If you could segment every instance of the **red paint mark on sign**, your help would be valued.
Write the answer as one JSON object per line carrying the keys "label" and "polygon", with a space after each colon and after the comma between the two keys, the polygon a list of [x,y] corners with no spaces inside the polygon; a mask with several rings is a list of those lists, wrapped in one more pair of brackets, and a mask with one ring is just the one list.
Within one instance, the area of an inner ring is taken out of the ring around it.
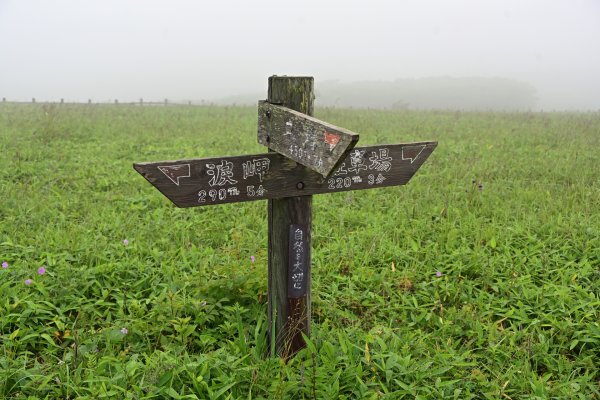
{"label": "red paint mark on sign", "polygon": [[333,149],[339,142],[341,138],[341,136],[337,134],[325,131],[324,134],[324,139],[327,144],[329,144],[330,150],[334,150]]}

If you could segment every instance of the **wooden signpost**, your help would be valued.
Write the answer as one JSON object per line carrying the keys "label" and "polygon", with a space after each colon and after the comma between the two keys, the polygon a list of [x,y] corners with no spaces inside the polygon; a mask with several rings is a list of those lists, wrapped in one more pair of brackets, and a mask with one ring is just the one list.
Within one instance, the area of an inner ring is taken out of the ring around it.
{"label": "wooden signpost", "polygon": [[191,207],[268,199],[268,252],[269,256],[268,281],[268,295],[269,339],[274,352],[287,359],[306,345],[301,333],[310,334],[311,243],[312,195],[333,192],[366,189],[406,184],[435,149],[437,142],[430,141],[414,143],[354,147],[358,139],[358,134],[313,118],[313,77],[284,77],[274,76],[269,78],[268,100],[259,102],[258,131],[258,142],[272,149],[268,153],[238,156],[143,163],[137,163],[133,166],[142,176],[179,207]]}

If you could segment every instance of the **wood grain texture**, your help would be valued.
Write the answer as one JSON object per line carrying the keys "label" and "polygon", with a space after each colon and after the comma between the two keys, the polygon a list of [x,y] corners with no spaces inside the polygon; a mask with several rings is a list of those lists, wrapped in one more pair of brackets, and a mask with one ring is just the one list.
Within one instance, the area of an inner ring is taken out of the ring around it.
{"label": "wood grain texture", "polygon": [[260,101],[258,107],[258,132],[257,137],[259,143],[317,172],[325,177],[329,176],[346,157],[359,140],[359,135],[346,129],[339,127],[287,108],[264,101]]}
{"label": "wood grain texture", "polygon": [[330,177],[324,180],[321,175],[277,153],[268,153],[240,156],[142,163],[133,164],[136,170],[163,194],[179,207],[189,207],[300,196],[402,185],[408,183],[415,173],[423,164],[437,146],[437,142],[419,142],[415,143],[355,147]]}

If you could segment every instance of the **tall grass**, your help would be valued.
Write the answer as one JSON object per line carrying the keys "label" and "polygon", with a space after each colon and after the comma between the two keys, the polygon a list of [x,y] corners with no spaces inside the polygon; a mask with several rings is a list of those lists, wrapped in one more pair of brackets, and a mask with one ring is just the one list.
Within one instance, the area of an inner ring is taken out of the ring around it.
{"label": "tall grass", "polygon": [[328,399],[497,399],[600,399],[600,113],[468,113],[317,109],[320,118],[361,133],[361,145],[438,139],[439,147],[407,186],[315,196],[313,236],[313,325],[307,348],[288,363],[266,357],[266,203],[256,202],[177,210],[130,167],[133,162],[257,153],[264,150],[256,142],[256,109],[232,107],[177,107],[17,105],[0,105],[0,261],[7,264],[0,271],[0,398],[251,399],[323,398]]}

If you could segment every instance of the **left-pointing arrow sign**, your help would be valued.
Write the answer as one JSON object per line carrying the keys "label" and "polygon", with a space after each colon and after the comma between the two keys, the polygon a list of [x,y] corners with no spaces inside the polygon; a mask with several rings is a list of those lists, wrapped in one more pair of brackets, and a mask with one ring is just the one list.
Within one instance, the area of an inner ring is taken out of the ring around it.
{"label": "left-pointing arrow sign", "polygon": [[180,178],[190,178],[191,174],[190,164],[176,164],[178,165],[160,166],[156,167],[176,185],[179,186],[179,182]]}

